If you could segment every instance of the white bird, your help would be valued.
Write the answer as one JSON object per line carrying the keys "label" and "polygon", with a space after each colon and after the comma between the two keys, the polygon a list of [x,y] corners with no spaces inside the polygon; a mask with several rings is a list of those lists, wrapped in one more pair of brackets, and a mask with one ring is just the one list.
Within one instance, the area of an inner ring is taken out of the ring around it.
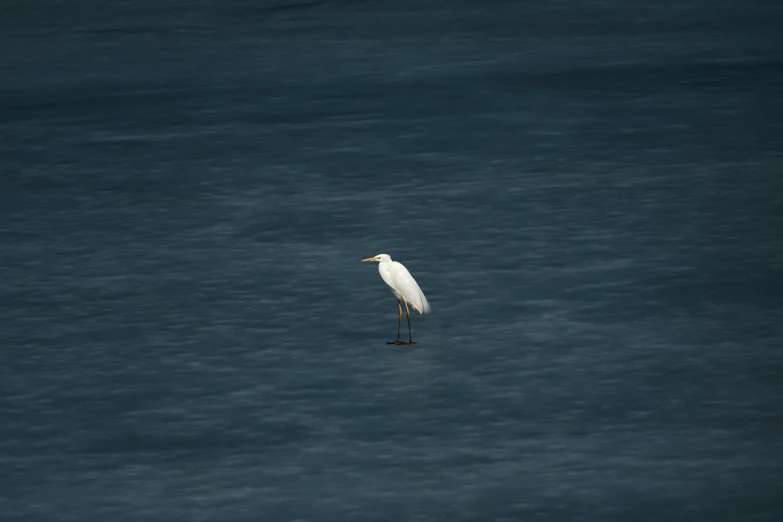
{"label": "white bird", "polygon": [[[362,262],[379,262],[379,273],[395,295],[398,301],[399,317],[397,337],[396,341],[387,342],[387,344],[415,344],[411,333],[409,304],[421,314],[431,313],[431,308],[425,296],[415,280],[404,265],[391,259],[388,254],[381,254],[369,258],[363,259]],[[401,300],[405,303],[409,330],[409,343],[400,342],[400,332],[402,316],[402,310],[400,304]]]}

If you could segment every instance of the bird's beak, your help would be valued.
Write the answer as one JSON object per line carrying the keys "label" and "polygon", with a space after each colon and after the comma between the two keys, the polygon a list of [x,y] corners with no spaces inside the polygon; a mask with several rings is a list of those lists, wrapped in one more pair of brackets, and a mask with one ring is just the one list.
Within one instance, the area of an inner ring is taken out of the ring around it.
{"label": "bird's beak", "polygon": [[375,257],[372,257],[368,258],[361,260],[361,262],[369,262],[376,261],[376,259]]}

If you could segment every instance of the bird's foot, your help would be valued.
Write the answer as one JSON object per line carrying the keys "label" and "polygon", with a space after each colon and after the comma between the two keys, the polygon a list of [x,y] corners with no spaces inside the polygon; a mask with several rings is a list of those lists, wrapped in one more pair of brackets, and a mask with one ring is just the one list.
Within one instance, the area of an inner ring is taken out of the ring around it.
{"label": "bird's foot", "polygon": [[395,340],[397,341],[391,341],[385,343],[387,344],[392,345],[398,345],[407,344],[409,343],[404,342],[399,339]]}

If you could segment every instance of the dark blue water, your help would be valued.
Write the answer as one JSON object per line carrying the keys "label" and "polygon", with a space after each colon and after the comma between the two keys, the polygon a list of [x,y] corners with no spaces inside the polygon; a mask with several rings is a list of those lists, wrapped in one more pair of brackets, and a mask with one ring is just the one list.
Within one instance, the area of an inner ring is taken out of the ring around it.
{"label": "dark blue water", "polygon": [[[40,0],[6,6],[0,24],[0,516],[3,521],[672,521],[783,521],[783,323],[783,4],[775,1],[598,2],[219,2]],[[386,346],[396,333],[397,305],[374,266],[359,260],[384,252],[408,266],[431,302],[433,315],[413,315],[414,346]]]}

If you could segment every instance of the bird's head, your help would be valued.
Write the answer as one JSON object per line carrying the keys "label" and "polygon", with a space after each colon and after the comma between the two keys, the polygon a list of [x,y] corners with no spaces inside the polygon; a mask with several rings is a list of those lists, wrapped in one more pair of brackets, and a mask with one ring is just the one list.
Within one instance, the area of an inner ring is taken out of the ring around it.
{"label": "bird's head", "polygon": [[362,260],[362,262],[386,262],[391,261],[391,259],[389,255],[385,254],[380,254],[373,257],[370,257]]}

